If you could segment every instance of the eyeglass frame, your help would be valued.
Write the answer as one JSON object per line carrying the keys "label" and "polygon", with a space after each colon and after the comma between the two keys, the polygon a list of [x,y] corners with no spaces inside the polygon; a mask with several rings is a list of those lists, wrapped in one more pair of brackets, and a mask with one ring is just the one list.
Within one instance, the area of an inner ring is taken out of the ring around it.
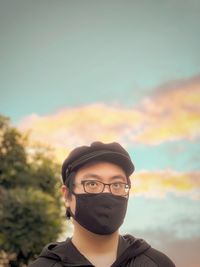
{"label": "eyeglass frame", "polygon": [[[92,195],[93,194],[99,194],[103,192],[104,190],[106,185],[110,186],[109,187],[109,189],[110,193],[116,196],[128,196],[129,194],[129,190],[130,192],[131,187],[130,183],[121,182],[105,183],[100,181],[94,180],[84,180],[79,183],[83,186],[84,192]],[[85,188],[85,182],[89,182],[90,181],[98,182],[103,185],[102,191],[97,193],[95,193],[87,192]],[[127,186],[128,192],[126,194],[122,195],[113,194],[112,190],[111,189],[111,185],[113,184],[117,184],[115,183],[123,184]],[[75,185],[77,184],[72,184]]]}

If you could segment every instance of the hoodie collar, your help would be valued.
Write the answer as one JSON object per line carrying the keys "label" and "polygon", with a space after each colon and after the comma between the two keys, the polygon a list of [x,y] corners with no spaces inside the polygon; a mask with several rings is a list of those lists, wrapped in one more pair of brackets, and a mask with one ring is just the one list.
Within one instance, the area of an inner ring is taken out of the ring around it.
{"label": "hoodie collar", "polygon": [[[51,243],[44,248],[40,256],[41,257],[48,258],[54,260],[56,261],[54,262],[60,262],[65,266],[94,266],[84,255],[80,253],[80,252],[74,245],[69,237],[66,241],[62,242]],[[120,262],[122,262],[127,259],[133,257],[133,252],[135,256],[136,256],[140,254],[146,250],[150,247],[144,240],[140,239],[138,239],[130,235],[124,235],[126,236],[121,236],[119,237],[119,241],[116,261],[112,265],[113,267],[118,266]]]}

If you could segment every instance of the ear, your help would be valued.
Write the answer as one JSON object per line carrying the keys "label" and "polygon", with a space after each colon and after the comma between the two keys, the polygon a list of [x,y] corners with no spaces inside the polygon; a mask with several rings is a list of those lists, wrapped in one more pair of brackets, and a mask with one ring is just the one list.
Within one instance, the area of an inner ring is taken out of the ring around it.
{"label": "ear", "polygon": [[66,208],[70,206],[69,203],[70,199],[69,196],[69,190],[66,185],[62,185],[61,189],[62,193]]}

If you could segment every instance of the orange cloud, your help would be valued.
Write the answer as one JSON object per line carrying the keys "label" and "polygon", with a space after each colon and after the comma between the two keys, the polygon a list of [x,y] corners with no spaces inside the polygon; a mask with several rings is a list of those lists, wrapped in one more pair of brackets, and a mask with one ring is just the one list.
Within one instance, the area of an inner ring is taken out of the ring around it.
{"label": "orange cloud", "polygon": [[140,123],[141,119],[141,114],[137,111],[121,108],[111,107],[101,104],[93,104],[95,105],[83,106],[78,108],[66,109],[60,111],[50,116],[39,116],[35,115],[29,116],[22,121],[19,126],[21,130],[31,129],[31,135],[32,139],[37,140],[41,142],[50,144],[56,148],[57,153],[59,160],[65,154],[66,157],[66,150],[72,149],[75,146],[84,144],[88,144],[95,140],[101,140],[105,142],[112,142],[113,140],[121,142],[126,137],[130,130],[130,124],[132,128]]}
{"label": "orange cloud", "polygon": [[185,195],[189,196],[194,199],[200,199],[200,172],[181,173],[168,170],[163,171],[149,172],[147,171],[139,172],[131,177],[132,185],[131,194],[140,196],[141,195],[143,196],[157,198],[157,197],[162,198],[168,193],[173,193],[179,195]]}
{"label": "orange cloud", "polygon": [[95,104],[73,108],[67,108],[50,115],[45,116],[33,115],[26,117],[19,125],[19,129],[24,130],[31,129],[31,133],[32,139],[49,144],[56,148],[56,153],[59,160],[63,160],[69,150],[76,146],[84,144],[88,144],[95,140],[100,140],[105,142],[118,141],[124,145],[128,142],[152,145],[171,140],[186,139],[190,140],[197,138],[200,134],[200,78],[180,84],[172,85],[156,92],[152,97],[144,100],[138,108],[127,108],[120,106],[110,106],[103,104]]}
{"label": "orange cloud", "polygon": [[150,98],[145,100],[142,107],[142,111],[144,116],[143,125],[142,129],[139,135],[137,135],[136,140],[142,143],[148,144],[152,144],[159,143],[170,140],[187,139],[194,139],[200,135],[200,77],[195,79],[187,81],[167,87],[163,88],[157,94]]}

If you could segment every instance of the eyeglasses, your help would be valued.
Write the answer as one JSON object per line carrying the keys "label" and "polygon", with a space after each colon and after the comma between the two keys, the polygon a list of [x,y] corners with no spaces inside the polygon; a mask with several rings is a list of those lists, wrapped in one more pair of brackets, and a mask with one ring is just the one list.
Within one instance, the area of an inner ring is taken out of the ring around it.
{"label": "eyeglasses", "polygon": [[91,194],[96,194],[101,193],[103,192],[106,185],[110,186],[109,187],[110,192],[114,195],[120,196],[124,196],[128,195],[130,189],[130,185],[126,183],[121,182],[117,182],[111,183],[109,184],[94,180],[83,180],[85,181],[81,181],[81,183],[83,186],[85,192]]}

